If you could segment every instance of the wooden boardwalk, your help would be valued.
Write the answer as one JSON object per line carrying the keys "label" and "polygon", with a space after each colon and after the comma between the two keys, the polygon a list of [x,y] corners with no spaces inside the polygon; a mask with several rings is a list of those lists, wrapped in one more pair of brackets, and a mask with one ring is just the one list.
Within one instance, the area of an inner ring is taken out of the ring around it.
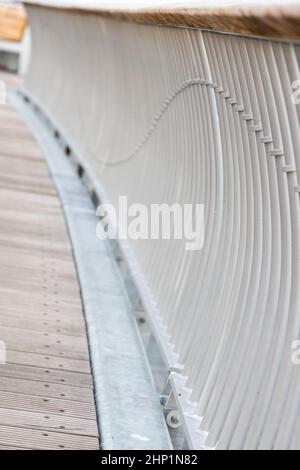
{"label": "wooden boardwalk", "polygon": [[78,283],[69,240],[60,204],[47,170],[47,165],[29,130],[13,108],[8,105],[0,105],[0,340],[6,346],[6,363],[0,364],[0,449],[97,449],[99,445],[95,411],[94,397],[85,327]]}

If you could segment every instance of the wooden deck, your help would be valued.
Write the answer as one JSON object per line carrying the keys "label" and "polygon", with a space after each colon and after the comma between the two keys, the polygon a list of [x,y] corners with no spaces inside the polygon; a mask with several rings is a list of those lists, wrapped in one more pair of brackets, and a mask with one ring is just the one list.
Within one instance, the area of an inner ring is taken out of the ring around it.
{"label": "wooden deck", "polygon": [[69,240],[60,204],[51,180],[48,175],[47,166],[40,151],[29,130],[13,108],[8,105],[0,105],[0,340],[6,343],[6,364],[0,364],[0,449],[97,449],[99,445],[93,390],[86,333],[77,278]]}

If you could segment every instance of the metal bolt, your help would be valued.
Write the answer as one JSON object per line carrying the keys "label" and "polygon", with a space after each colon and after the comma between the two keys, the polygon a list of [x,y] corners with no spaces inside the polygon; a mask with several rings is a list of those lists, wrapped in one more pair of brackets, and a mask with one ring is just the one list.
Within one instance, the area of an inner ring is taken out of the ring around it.
{"label": "metal bolt", "polygon": [[167,425],[171,428],[177,428],[181,426],[181,419],[180,414],[178,410],[172,410],[167,414],[166,419]]}

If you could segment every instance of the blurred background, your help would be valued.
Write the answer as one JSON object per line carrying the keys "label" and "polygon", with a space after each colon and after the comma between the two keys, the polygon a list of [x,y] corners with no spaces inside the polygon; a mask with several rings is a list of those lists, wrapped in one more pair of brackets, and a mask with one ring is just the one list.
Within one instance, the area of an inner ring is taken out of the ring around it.
{"label": "blurred background", "polygon": [[0,69],[16,73],[23,75],[26,71],[28,65],[30,52],[30,34],[27,22],[26,12],[22,2],[5,0],[7,1],[0,0]]}

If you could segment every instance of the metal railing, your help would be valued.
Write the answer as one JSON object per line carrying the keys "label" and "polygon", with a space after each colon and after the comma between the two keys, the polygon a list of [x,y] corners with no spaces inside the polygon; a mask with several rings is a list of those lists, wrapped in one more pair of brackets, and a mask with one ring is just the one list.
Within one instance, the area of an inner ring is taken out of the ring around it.
{"label": "metal railing", "polygon": [[129,203],[203,203],[205,207],[205,242],[201,251],[185,251],[185,240],[127,240],[121,244],[169,369],[173,396],[183,415],[190,445],[195,448],[299,448],[300,397],[300,369],[292,360],[292,346],[299,337],[300,317],[300,180],[300,107],[297,103],[297,91],[300,78],[300,47],[292,43],[221,34],[196,30],[143,25],[69,11],[29,6],[29,15],[33,38],[33,57],[25,88],[55,120],[69,143],[75,149],[101,198],[117,206],[119,194],[127,195]]}

